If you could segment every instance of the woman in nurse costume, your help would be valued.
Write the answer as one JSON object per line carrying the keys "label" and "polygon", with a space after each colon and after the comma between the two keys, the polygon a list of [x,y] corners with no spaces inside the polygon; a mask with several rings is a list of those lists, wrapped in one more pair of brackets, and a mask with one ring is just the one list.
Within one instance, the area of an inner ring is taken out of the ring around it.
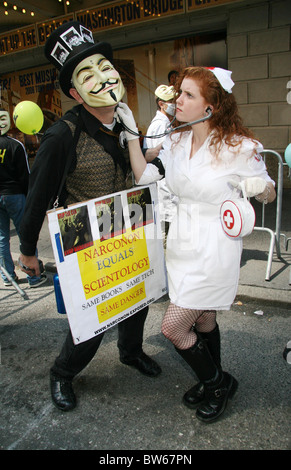
{"label": "woman in nurse costume", "polygon": [[220,206],[225,200],[241,198],[240,182],[244,181],[246,197],[255,197],[262,203],[272,202],[276,196],[273,182],[268,174],[260,153],[263,148],[261,144],[253,138],[251,131],[243,126],[232,91],[233,83],[230,71],[218,68],[188,67],[180,75],[175,86],[177,93],[175,131],[167,136],[156,162],[146,163],[139,146],[136,124],[130,109],[123,103],[119,103],[117,114],[130,132],[126,131],[132,167],[137,184],[144,185],[157,181],[162,178],[161,162],[165,170],[166,183],[172,193],[179,198],[177,214],[171,224],[168,236],[166,258],[169,286],[170,303],[162,323],[162,332],[174,345],[177,351],[193,370],[200,381],[183,396],[184,404],[191,408],[197,408],[196,417],[204,422],[213,422],[224,412],[228,401],[235,393],[238,383],[232,375],[222,369],[221,363],[219,326],[216,321],[216,311],[229,309],[236,295],[238,285],[242,247],[242,237],[231,237],[224,232],[220,219]]}

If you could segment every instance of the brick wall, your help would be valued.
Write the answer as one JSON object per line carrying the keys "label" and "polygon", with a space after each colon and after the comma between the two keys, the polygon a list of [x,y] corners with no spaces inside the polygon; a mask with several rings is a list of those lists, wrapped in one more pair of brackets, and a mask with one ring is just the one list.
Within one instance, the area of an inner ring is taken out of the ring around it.
{"label": "brick wall", "polygon": [[[233,90],[239,105],[241,115],[245,124],[254,131],[256,138],[262,142],[265,148],[277,151],[284,158],[284,150],[291,141],[291,99],[286,97],[291,95],[291,45],[290,39],[291,21],[291,0],[270,0],[255,2],[251,5],[229,11],[228,34],[228,47],[229,69],[233,71],[232,77],[236,84]],[[269,172],[275,178],[277,174],[277,157],[267,160]],[[291,183],[288,177],[288,168],[284,166],[284,187],[291,188]]]}

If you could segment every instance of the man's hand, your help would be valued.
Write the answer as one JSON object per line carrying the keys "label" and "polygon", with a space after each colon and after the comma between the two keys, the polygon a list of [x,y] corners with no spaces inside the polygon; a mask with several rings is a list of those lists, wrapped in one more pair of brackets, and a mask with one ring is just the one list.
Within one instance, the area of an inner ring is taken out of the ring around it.
{"label": "man's hand", "polygon": [[35,256],[26,256],[22,254],[21,253],[18,260],[18,264],[21,270],[22,271],[31,276],[36,275],[36,276],[40,276],[40,270],[38,258]]}

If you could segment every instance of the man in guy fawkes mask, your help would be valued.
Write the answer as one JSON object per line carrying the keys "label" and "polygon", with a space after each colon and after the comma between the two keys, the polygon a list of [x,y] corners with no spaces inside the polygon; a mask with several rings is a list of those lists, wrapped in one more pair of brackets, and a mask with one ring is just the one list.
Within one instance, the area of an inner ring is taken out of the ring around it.
{"label": "man in guy fawkes mask", "polygon": [[[94,43],[92,33],[76,20],[62,25],[51,34],[45,46],[45,54],[48,60],[56,66],[59,71],[59,80],[60,86],[65,95],[76,100],[78,104],[47,130],[43,137],[32,170],[28,196],[21,230],[20,259],[24,265],[38,272],[38,264],[34,255],[35,247],[47,209],[57,198],[60,205],[66,205],[99,197],[126,189],[127,164],[123,150],[119,143],[122,126],[114,118],[115,108],[124,95],[125,90],[119,74],[112,64],[112,46],[105,42]],[[73,378],[84,369],[94,356],[103,338],[103,333],[78,345],[74,345],[70,330],[61,351],[51,369],[51,390],[53,403],[60,409],[66,411],[76,407],[76,399],[72,385]],[[153,377],[162,372],[157,363],[144,353],[142,349],[144,325],[148,311],[147,307],[118,324],[119,335],[118,344],[121,362],[136,368],[143,374]],[[67,162],[69,167],[64,186],[60,188]]]}

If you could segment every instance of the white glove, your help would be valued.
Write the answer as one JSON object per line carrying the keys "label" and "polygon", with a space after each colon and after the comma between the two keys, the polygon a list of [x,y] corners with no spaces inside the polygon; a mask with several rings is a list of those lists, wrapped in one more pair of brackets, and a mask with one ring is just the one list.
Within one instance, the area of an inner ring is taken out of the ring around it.
{"label": "white glove", "polygon": [[124,125],[129,129],[135,133],[133,134],[129,132],[125,129],[125,133],[127,141],[137,139],[139,139],[139,133],[132,112],[128,106],[125,103],[119,102],[117,107],[115,111],[116,115],[117,121]]}
{"label": "white glove", "polygon": [[[257,177],[251,177],[253,178],[248,178],[243,181],[245,188],[245,192],[247,197],[252,197],[257,195],[263,193],[266,188],[267,184],[267,183],[263,178]],[[241,189],[242,187],[242,182],[235,181],[230,179],[229,183],[235,188]]]}

